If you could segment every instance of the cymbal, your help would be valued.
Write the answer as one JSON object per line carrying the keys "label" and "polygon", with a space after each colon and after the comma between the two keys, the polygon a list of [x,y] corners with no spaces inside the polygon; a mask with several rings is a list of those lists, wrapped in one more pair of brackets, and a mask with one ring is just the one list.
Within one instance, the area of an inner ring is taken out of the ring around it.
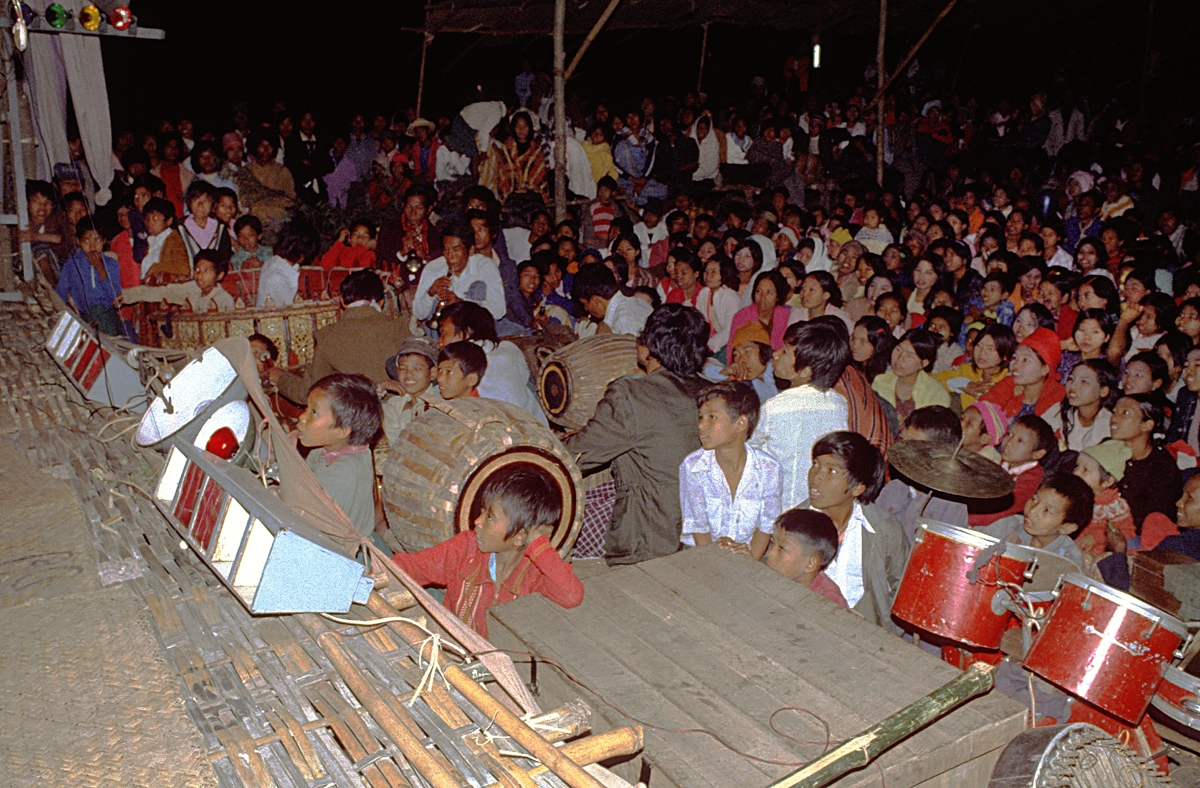
{"label": "cymbal", "polygon": [[935,491],[961,497],[984,499],[997,498],[1013,493],[1014,482],[1010,474],[999,465],[971,451],[946,444],[908,440],[895,443],[888,450],[887,459],[894,468],[908,478]]}

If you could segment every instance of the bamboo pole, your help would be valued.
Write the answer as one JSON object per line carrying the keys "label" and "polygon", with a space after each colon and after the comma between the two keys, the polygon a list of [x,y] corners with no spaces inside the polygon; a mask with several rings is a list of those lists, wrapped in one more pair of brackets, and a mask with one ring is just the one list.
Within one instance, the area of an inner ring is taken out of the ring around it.
{"label": "bamboo pole", "polygon": [[925,32],[904,57],[879,89],[876,95],[863,111],[865,112],[875,107],[881,100],[885,92],[909,64],[940,22],[946,17],[959,0],[950,0],[930,25]]}
{"label": "bamboo pole", "polygon": [[884,750],[938,718],[963,702],[988,691],[993,686],[995,666],[975,663],[959,677],[861,733],[819,759],[775,783],[769,788],[819,788],[849,772],[867,765]]}
{"label": "bamboo pole", "polygon": [[495,721],[496,725],[572,788],[603,788],[602,784],[502,705],[480,685],[454,664],[444,669],[444,677],[484,714]]}
{"label": "bamboo pole", "polygon": [[419,77],[418,92],[416,102],[416,113],[420,118],[422,108],[426,69],[427,53],[429,46],[435,36],[429,32],[423,32],[423,38],[419,71]]}
{"label": "bamboo pole", "polygon": [[412,733],[400,715],[405,714],[401,705],[389,705],[370,684],[351,660],[339,641],[339,635],[327,631],[316,639],[347,686],[372,717],[399,748],[404,756],[421,775],[435,788],[463,788],[465,781],[461,776],[455,776],[443,767]]}
{"label": "bamboo pole", "polygon": [[564,221],[567,217],[567,172],[565,74],[564,76],[566,0],[555,0],[555,11],[553,36],[554,58],[554,91],[555,95],[554,124],[555,147],[554,152],[554,187],[555,219],[556,223]]}
{"label": "bamboo pole", "polygon": [[[879,25],[876,60],[878,88],[879,97],[883,96],[885,89],[885,52],[888,6],[888,0],[879,0]],[[885,164],[884,160],[885,144],[885,102],[877,97],[876,148],[876,168],[877,182],[881,187],[883,183]]]}
{"label": "bamboo pole", "polygon": [[701,47],[697,81],[697,100],[699,100],[699,95],[702,89],[702,83],[707,52],[707,45],[709,33],[709,22],[704,22],[703,27],[702,45]]}
{"label": "bamboo pole", "polygon": [[608,5],[587,35],[564,73],[564,80],[570,79],[583,56],[615,11],[621,0],[610,0]]}

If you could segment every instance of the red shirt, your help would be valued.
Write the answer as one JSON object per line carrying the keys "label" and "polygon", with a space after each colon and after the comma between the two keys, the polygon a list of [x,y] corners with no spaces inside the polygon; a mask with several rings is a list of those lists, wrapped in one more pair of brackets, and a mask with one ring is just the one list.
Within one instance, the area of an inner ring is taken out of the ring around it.
{"label": "red shirt", "polygon": [[809,589],[848,610],[849,606],[836,583],[823,572],[817,574],[809,585]]}
{"label": "red shirt", "polygon": [[[129,230],[124,230],[115,237],[110,243],[110,252],[117,257],[120,269],[120,277],[122,289],[140,285],[140,266],[133,257],[133,250]],[[124,307],[119,310],[121,320],[133,320],[133,307]]]}
{"label": "red shirt", "polygon": [[319,263],[326,271],[336,267],[350,269],[371,268],[375,263],[375,253],[364,246],[349,246],[340,242],[335,242],[331,248],[320,258]]}
{"label": "red shirt", "polygon": [[438,585],[447,588],[443,605],[486,638],[488,607],[537,592],[565,608],[577,607],[583,600],[584,588],[570,565],[561,559],[544,536],[540,536],[527,546],[521,560],[497,590],[489,572],[490,555],[479,551],[474,531],[464,531],[433,547],[411,554],[396,553],[391,559],[421,585]]}
{"label": "red shirt", "polygon": [[1012,515],[1022,513],[1025,504],[1039,488],[1044,476],[1044,469],[1038,464],[1018,475],[1015,479],[1015,486],[1012,495],[1013,501],[1011,505],[1002,511],[989,513],[970,513],[967,518],[971,527],[978,527],[989,525],[1002,518]]}

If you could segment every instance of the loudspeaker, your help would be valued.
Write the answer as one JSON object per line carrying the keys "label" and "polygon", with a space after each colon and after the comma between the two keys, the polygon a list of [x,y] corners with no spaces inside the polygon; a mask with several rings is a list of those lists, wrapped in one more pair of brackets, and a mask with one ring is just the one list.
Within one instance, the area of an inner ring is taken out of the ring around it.
{"label": "loudspeaker", "polygon": [[[214,347],[209,347],[197,358],[185,366],[164,388],[162,394],[152,402],[143,417],[137,431],[136,441],[139,445],[148,447],[161,446],[172,437],[193,445],[210,420],[232,403],[247,402],[248,394],[234,367],[224,355]],[[222,426],[233,426],[222,419],[215,422],[208,434]],[[248,424],[252,422],[247,408],[245,413]],[[227,411],[224,415],[234,418],[234,411]],[[234,428],[239,437],[243,434]]]}
{"label": "loudspeaker", "polygon": [[315,612],[347,612],[352,602],[365,603],[373,587],[373,578],[364,575],[364,566],[338,552],[320,531],[283,503],[249,471],[177,439],[173,441],[153,495],[186,542],[252,614]]}
{"label": "loudspeaker", "polygon": [[73,312],[67,310],[62,313],[45,346],[47,350],[72,383],[88,399],[110,407],[125,408],[140,413],[146,409],[146,393],[137,370],[128,363],[123,355],[115,349],[107,349],[108,341],[89,327]]}

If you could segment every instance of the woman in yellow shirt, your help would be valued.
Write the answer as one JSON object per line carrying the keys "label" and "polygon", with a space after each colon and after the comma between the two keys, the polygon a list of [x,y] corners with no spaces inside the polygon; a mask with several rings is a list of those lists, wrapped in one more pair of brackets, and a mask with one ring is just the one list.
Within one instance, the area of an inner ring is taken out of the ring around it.
{"label": "woman in yellow shirt", "polygon": [[977,335],[971,354],[971,360],[951,369],[937,373],[933,377],[943,384],[953,394],[958,394],[963,411],[984,394],[997,382],[1007,375],[1008,365],[1017,346],[1017,341],[1011,329],[1000,324],[989,324]]}

